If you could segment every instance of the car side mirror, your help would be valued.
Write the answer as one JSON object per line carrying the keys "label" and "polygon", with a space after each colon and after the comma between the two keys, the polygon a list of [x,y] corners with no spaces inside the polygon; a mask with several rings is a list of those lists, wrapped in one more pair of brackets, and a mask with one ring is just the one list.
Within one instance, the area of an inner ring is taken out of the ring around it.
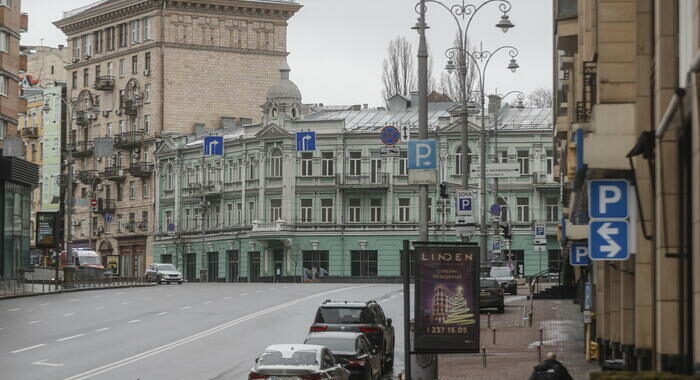
{"label": "car side mirror", "polygon": [[387,324],[388,326],[392,326],[392,319],[390,318],[387,319]]}
{"label": "car side mirror", "polygon": [[350,362],[347,359],[341,358],[337,360],[340,365],[346,365]]}

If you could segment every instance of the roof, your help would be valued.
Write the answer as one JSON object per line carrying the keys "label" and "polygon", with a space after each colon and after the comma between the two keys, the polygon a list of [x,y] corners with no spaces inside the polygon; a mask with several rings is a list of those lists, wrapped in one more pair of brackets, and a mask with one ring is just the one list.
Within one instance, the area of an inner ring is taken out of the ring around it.
{"label": "roof", "polygon": [[[517,108],[508,106],[504,106],[499,111],[499,116],[498,129],[516,130],[539,129],[553,129],[553,114],[552,108]],[[488,127],[493,128],[493,120]]]}
{"label": "roof", "polygon": [[325,347],[317,345],[299,344],[275,344],[267,347],[264,351],[278,351],[284,354],[290,354],[296,351],[319,351]]}
{"label": "roof", "polygon": [[323,307],[346,307],[357,308],[366,307],[368,303],[367,302],[355,301],[327,301],[322,304]]}
{"label": "roof", "polygon": [[355,338],[359,336],[364,334],[360,332],[313,332],[308,335],[306,339],[315,338]]}

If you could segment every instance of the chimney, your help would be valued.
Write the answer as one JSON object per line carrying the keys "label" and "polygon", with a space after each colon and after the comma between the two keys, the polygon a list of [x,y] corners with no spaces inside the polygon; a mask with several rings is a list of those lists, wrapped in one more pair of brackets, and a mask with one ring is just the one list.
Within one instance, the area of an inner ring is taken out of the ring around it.
{"label": "chimney", "polygon": [[58,50],[62,50],[65,46],[66,45],[60,44],[58,46]]}
{"label": "chimney", "polygon": [[419,104],[419,93],[416,91],[412,91],[410,94],[410,103],[411,101],[410,107],[417,107]]}
{"label": "chimney", "polygon": [[369,109],[368,108],[368,104],[363,104],[363,105],[362,109],[365,110]]}

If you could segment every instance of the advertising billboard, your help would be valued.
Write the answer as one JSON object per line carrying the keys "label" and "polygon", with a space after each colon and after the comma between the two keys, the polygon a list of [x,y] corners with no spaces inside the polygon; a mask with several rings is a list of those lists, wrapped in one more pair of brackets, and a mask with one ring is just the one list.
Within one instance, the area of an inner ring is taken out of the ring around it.
{"label": "advertising billboard", "polygon": [[36,246],[40,248],[55,248],[57,241],[56,235],[57,229],[57,212],[37,212],[36,217]]}
{"label": "advertising billboard", "polygon": [[480,349],[479,340],[479,246],[451,245],[415,245],[416,282],[415,287],[415,352],[424,353],[478,353]]}

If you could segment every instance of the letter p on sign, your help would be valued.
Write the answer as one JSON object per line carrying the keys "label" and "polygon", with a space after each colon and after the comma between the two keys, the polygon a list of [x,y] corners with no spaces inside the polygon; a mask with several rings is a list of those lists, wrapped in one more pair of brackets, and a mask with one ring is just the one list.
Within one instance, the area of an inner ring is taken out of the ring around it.
{"label": "letter p on sign", "polygon": [[413,141],[409,141],[408,146],[408,170],[428,170],[437,168],[437,146],[435,140],[415,140]]}

